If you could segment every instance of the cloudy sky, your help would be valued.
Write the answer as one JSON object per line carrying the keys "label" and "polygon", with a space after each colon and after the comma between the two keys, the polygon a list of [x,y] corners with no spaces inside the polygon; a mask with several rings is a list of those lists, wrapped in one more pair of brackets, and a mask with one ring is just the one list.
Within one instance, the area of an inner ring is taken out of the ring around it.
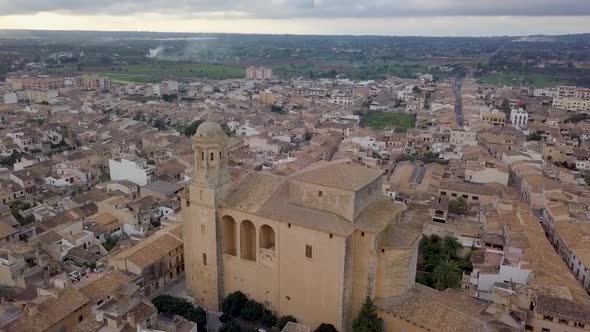
{"label": "cloudy sky", "polygon": [[99,1],[77,0],[0,0],[0,29],[119,30],[198,32],[283,33],[306,34],[368,34],[391,35],[503,35],[556,34],[590,32],[590,0],[105,0]]}

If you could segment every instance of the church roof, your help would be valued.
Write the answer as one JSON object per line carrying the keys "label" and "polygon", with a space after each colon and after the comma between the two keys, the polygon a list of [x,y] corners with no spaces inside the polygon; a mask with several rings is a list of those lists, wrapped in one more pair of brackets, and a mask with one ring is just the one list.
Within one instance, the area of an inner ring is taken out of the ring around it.
{"label": "church roof", "polygon": [[291,179],[300,181],[313,183],[319,185],[347,190],[355,191],[360,189],[367,185],[383,174],[381,170],[354,165],[339,163],[335,163],[324,161],[320,161],[305,169],[291,176]]}
{"label": "church roof", "polygon": [[400,210],[400,206],[387,198],[378,199],[369,205],[362,211],[354,224],[337,214],[291,203],[289,199],[289,182],[291,178],[283,177],[265,173],[240,170],[233,170],[233,188],[226,196],[221,204],[222,208],[232,209],[256,215],[261,217],[302,227],[339,235],[346,236],[358,229],[373,232],[381,232]]}

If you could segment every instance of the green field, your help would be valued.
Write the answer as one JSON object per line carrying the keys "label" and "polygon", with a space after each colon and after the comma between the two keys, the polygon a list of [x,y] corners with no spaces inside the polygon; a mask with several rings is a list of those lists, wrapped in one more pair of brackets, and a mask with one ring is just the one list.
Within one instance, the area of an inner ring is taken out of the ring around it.
{"label": "green field", "polygon": [[484,84],[514,86],[520,86],[523,81],[526,81],[530,85],[541,88],[555,86],[561,84],[568,84],[568,77],[562,77],[554,76],[547,74],[526,74],[522,75],[518,73],[489,73],[477,79]]}
{"label": "green field", "polygon": [[125,74],[111,73],[104,73],[105,75],[106,76],[110,78],[113,82],[120,83],[154,83],[159,81],[155,79],[150,76],[138,75]]}
{"label": "green field", "polygon": [[362,118],[361,123],[362,126],[380,129],[386,128],[395,127],[405,130],[412,128],[415,128],[416,121],[416,117],[412,114],[398,113],[374,112],[370,112]]}
{"label": "green field", "polygon": [[65,66],[61,68],[51,68],[46,70],[47,73],[56,74],[65,74],[73,72],[89,72],[100,73],[109,77],[113,80],[119,82],[147,83],[156,82],[167,79],[184,80],[193,80],[203,78],[218,80],[244,78],[245,74],[244,68],[236,66],[230,66],[215,64],[180,62],[158,61],[146,62],[148,63],[123,65],[78,67],[74,66]]}
{"label": "green field", "polygon": [[428,67],[433,63],[427,60],[405,61],[375,59],[370,61],[346,61],[334,59],[325,59],[314,62],[291,64],[278,64],[273,66],[274,73],[280,77],[288,78],[295,77],[332,78],[338,75],[342,74],[351,79],[361,80],[387,76],[389,75],[403,77],[414,77],[414,74],[420,72],[424,73],[428,71]]}

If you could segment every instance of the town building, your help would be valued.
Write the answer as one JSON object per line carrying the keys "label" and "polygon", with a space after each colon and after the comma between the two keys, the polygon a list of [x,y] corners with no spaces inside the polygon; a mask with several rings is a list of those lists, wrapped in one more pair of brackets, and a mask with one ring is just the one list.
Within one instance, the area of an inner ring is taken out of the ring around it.
{"label": "town building", "polygon": [[273,72],[271,68],[263,67],[255,67],[251,66],[246,69],[246,79],[255,80],[268,80],[272,79],[273,73]]}
{"label": "town building", "polygon": [[136,157],[131,155],[126,155],[116,159],[109,159],[109,171],[112,180],[128,180],[140,186],[144,186],[154,180],[156,169],[156,167],[152,165],[148,165],[145,159]]}
{"label": "town building", "polygon": [[529,115],[524,109],[520,108],[518,109],[512,109],[510,115],[510,120],[513,127],[518,128],[527,128],[528,121]]}

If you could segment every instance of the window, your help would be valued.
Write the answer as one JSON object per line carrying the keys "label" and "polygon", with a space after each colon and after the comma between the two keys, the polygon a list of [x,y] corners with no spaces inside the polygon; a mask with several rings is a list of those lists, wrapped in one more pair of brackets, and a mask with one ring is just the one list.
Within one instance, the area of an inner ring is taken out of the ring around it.
{"label": "window", "polygon": [[291,223],[288,223],[288,228],[291,228]]}
{"label": "window", "polygon": [[442,196],[446,196],[448,194],[444,191],[440,191],[442,192],[440,193]]}
{"label": "window", "polygon": [[543,328],[542,327],[541,332],[549,332],[552,331],[548,328]]}
{"label": "window", "polygon": [[479,197],[477,196],[472,196],[472,198],[474,201],[478,201],[479,199]]}
{"label": "window", "polygon": [[214,159],[214,154],[212,151],[210,154],[210,160],[213,161]]}
{"label": "window", "polygon": [[553,321],[553,317],[552,316],[544,315],[543,318],[543,320],[549,321]]}
{"label": "window", "polygon": [[186,207],[190,207],[191,202],[190,204],[190,200],[187,199],[186,202]]}
{"label": "window", "polygon": [[329,234],[329,238],[332,239],[333,238],[333,234]]}
{"label": "window", "polygon": [[468,199],[468,195],[462,195],[462,198],[467,199]]}
{"label": "window", "polygon": [[578,322],[574,322],[574,327],[585,328],[585,324],[583,323]]}
{"label": "window", "polygon": [[563,324],[568,325],[569,321],[565,319],[561,319],[560,317],[559,322],[561,324]]}
{"label": "window", "polygon": [[312,246],[308,245],[306,245],[305,248],[305,256],[310,259],[312,259],[313,254],[313,250]]}
{"label": "window", "polygon": [[172,279],[173,279],[173,274],[172,270],[169,274],[169,278]]}
{"label": "window", "polygon": [[83,315],[81,315],[78,317],[78,321],[81,322],[84,320]]}
{"label": "window", "polygon": [[318,191],[318,196],[321,197],[323,196],[323,191]]}
{"label": "window", "polygon": [[457,197],[457,194],[456,193],[452,193],[451,196],[453,197]]}
{"label": "window", "polygon": [[203,160],[204,162],[205,158],[204,156],[205,156],[204,152],[201,152],[201,160]]}
{"label": "window", "polygon": [[202,261],[204,266],[207,266],[207,257],[206,253],[202,253]]}

